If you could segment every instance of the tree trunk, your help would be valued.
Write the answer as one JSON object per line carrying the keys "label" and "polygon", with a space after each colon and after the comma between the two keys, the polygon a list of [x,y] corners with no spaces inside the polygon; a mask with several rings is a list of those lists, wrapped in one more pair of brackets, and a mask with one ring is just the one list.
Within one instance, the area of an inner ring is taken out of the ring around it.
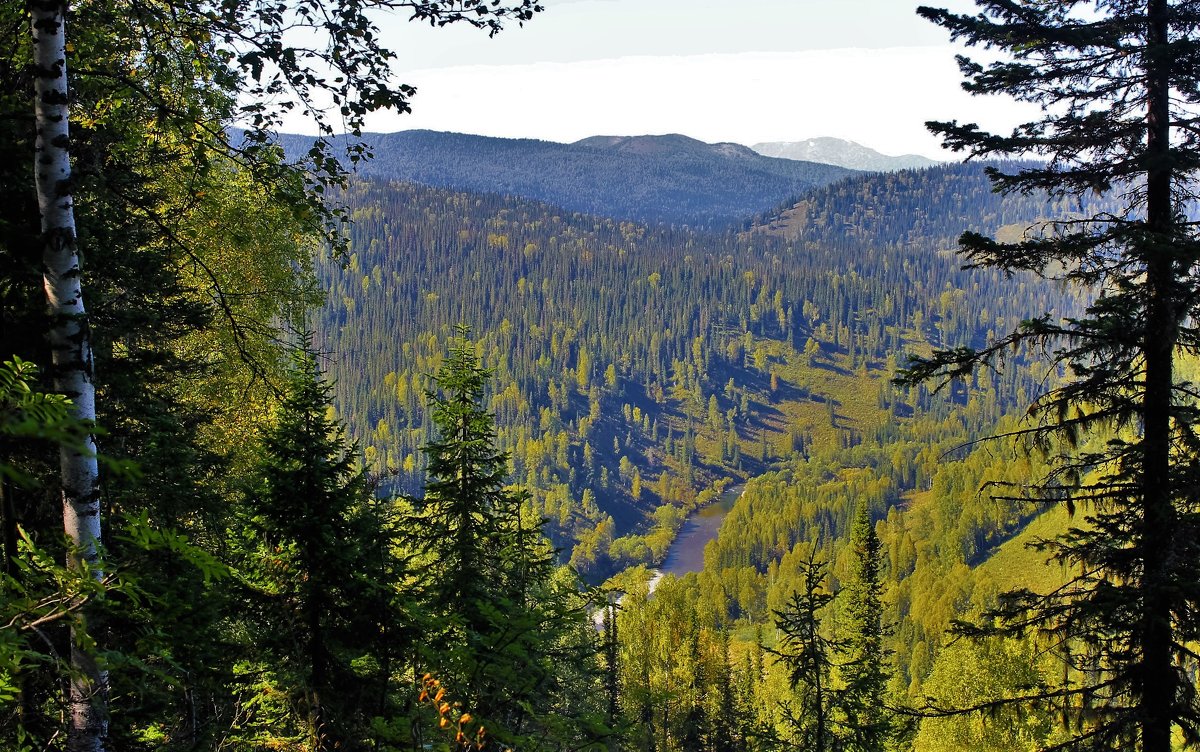
{"label": "tree trunk", "polygon": [[[81,287],[81,276],[75,226],[69,152],[65,19],[67,9],[65,0],[29,0],[34,61],[36,138],[35,175],[43,237],[44,286],[47,298],[54,389],[73,400],[73,417],[89,426],[96,421],[91,349]],[[90,576],[99,578],[103,575],[96,565],[101,534],[98,471],[93,437],[89,436],[83,447],[63,447],[60,451],[64,530],[74,549],[68,555],[68,566],[80,571],[91,567]],[[98,752],[104,749],[107,728],[105,698],[107,678],[95,662],[93,651],[83,646],[89,641],[75,629],[72,633],[70,707],[67,749],[71,752]]]}
{"label": "tree trunk", "polygon": [[1172,231],[1174,220],[1170,155],[1170,89],[1168,47],[1168,5],[1166,0],[1149,0],[1146,61],[1147,111],[1147,213],[1148,235],[1144,248],[1148,301],[1143,343],[1146,371],[1142,410],[1143,428],[1141,468],[1142,515],[1141,556],[1144,567],[1141,584],[1141,651],[1139,713],[1143,752],[1170,752],[1177,678],[1172,664],[1171,577],[1169,569],[1174,543],[1175,515],[1170,477],[1171,413],[1174,350],[1179,337]]}

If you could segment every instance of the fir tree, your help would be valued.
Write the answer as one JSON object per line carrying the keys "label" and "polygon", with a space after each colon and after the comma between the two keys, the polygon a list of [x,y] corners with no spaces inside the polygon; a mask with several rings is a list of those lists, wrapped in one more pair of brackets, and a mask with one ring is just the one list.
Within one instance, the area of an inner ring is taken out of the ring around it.
{"label": "fir tree", "polygon": [[[1196,270],[1200,255],[1195,223],[1186,216],[1200,160],[1194,113],[1200,100],[1200,67],[1196,66],[1200,5],[1192,0],[1089,1],[977,0],[981,13],[967,16],[925,7],[918,11],[966,43],[1006,51],[1009,57],[987,65],[959,58],[969,92],[1005,95],[1043,106],[1043,116],[1006,134],[989,134],[972,123],[930,123],[950,147],[977,157],[1038,155],[1046,160],[1008,174],[992,169],[993,185],[1001,192],[1040,193],[1077,200],[1080,218],[1031,228],[1017,242],[1000,242],[969,232],[960,241],[970,265],[1063,279],[1095,294],[1084,315],[1056,320],[1048,313],[984,348],[944,351],[909,368],[908,379],[964,376],[1020,346],[1045,349],[1065,368],[1065,379],[1035,400],[1029,409],[1037,424],[1021,431],[1057,457],[1053,472],[1027,489],[1034,498],[1086,509],[1086,523],[1043,545],[1077,574],[1070,584],[1051,593],[1010,592],[995,615],[1001,632],[1039,634],[1068,662],[1061,687],[1025,699],[1065,705],[1079,746],[1168,752],[1175,729],[1192,743],[1200,739],[1200,712],[1194,682],[1198,628],[1200,538],[1197,534],[1197,401],[1193,387],[1177,378],[1178,359],[1199,343]],[[1098,194],[1120,199],[1116,211],[1089,212],[1088,198]]]}

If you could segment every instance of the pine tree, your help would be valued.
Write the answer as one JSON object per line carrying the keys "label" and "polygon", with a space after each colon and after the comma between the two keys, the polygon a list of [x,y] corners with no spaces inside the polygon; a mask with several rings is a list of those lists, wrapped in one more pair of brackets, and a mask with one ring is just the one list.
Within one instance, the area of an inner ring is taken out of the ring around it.
{"label": "pine tree", "polygon": [[[1004,50],[1010,57],[985,65],[961,57],[960,65],[972,94],[1004,94],[1043,106],[1043,116],[1004,135],[990,134],[971,123],[930,123],[950,147],[978,157],[1041,156],[1045,161],[1008,172],[990,170],[996,190],[1073,198],[1082,217],[1029,229],[1019,242],[1001,242],[967,232],[960,243],[971,265],[1063,279],[1095,294],[1083,315],[1057,320],[1046,314],[986,347],[940,352],[908,369],[907,379],[964,376],[1015,347],[1044,348],[1065,369],[1065,379],[1033,401],[1029,412],[1038,423],[1020,432],[1055,454],[1055,470],[1026,489],[1032,497],[1086,509],[1085,524],[1044,545],[1076,574],[1069,585],[1052,593],[1011,592],[996,613],[1000,631],[1039,634],[1072,666],[1060,688],[1031,698],[1043,703],[1052,697],[1073,712],[1079,742],[1088,748],[1139,748],[1147,752],[1168,752],[1174,728],[1192,742],[1200,738],[1200,706],[1193,682],[1200,596],[1197,500],[1197,399],[1191,386],[1177,379],[1178,358],[1198,345],[1196,265],[1200,258],[1195,226],[1185,215],[1200,164],[1200,143],[1193,114],[1200,99],[1200,68],[1196,65],[1200,4],[1190,0],[1089,1],[977,0],[977,16],[921,7],[919,12],[968,44]],[[1089,212],[1087,198],[1095,193],[1120,200],[1123,211]]]}

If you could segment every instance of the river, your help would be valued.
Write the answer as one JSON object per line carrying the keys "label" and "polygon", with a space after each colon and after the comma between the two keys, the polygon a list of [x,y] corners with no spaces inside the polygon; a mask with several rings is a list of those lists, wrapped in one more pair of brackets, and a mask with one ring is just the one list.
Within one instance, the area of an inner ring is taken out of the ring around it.
{"label": "river", "polygon": [[670,546],[661,566],[653,571],[650,586],[651,593],[664,574],[670,574],[678,577],[688,573],[702,571],[704,563],[704,550],[708,542],[716,538],[723,520],[744,490],[744,484],[738,484],[727,488],[716,501],[702,508],[690,516],[681,528]]}
{"label": "river", "polygon": [[[668,550],[661,567],[650,571],[649,591],[652,593],[666,572],[677,577],[688,573],[702,571],[704,562],[704,549],[708,542],[716,538],[723,520],[744,490],[744,484],[738,484],[727,488],[717,500],[692,514],[680,529]],[[603,609],[598,609],[590,615],[598,631],[603,629]]]}

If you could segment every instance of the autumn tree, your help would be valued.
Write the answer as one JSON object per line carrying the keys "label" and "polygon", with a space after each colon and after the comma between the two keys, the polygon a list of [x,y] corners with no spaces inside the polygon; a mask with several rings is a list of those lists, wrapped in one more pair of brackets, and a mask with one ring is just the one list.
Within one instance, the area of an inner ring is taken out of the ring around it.
{"label": "autumn tree", "polygon": [[978,0],[975,16],[924,7],[919,12],[967,44],[1006,52],[995,63],[959,58],[968,92],[1002,95],[1040,106],[1042,114],[1008,133],[992,134],[972,123],[931,122],[950,148],[977,157],[1040,157],[1043,161],[1017,169],[990,171],[996,191],[1076,198],[1081,209],[1097,193],[1118,200],[1119,209],[1031,227],[1019,240],[1004,242],[967,232],[960,243],[969,265],[1061,279],[1091,293],[1091,302],[1079,316],[1046,314],[982,348],[945,351],[911,365],[906,379],[961,377],[998,362],[1012,348],[1043,349],[1064,375],[1030,405],[1032,424],[1016,432],[1055,456],[1052,472],[1016,494],[1085,510],[1084,522],[1042,546],[1076,574],[1067,586],[1050,593],[1019,591],[1005,595],[991,622],[966,631],[1037,634],[1068,663],[1061,687],[1012,699],[1063,704],[1070,714],[1078,746],[1168,752],[1175,732],[1194,743],[1200,736],[1200,712],[1195,687],[1196,608],[1200,597],[1197,502],[1197,394],[1179,375],[1180,361],[1195,355],[1198,341],[1196,272],[1200,248],[1189,212],[1200,156],[1195,114],[1200,92],[1197,44],[1200,3],[1165,0],[1062,1]]}

